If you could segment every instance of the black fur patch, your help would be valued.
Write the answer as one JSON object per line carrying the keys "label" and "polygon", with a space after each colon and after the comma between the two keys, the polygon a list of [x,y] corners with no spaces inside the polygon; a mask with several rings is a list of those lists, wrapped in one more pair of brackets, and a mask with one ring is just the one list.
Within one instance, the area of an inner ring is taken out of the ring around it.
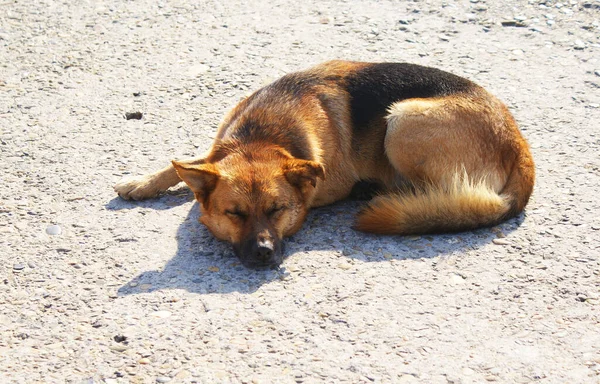
{"label": "black fur patch", "polygon": [[362,180],[356,183],[355,183],[348,197],[349,199],[354,200],[364,201],[369,200],[385,190],[382,184],[376,181]]}
{"label": "black fur patch", "polygon": [[361,69],[347,78],[347,87],[351,100],[351,110],[354,132],[359,135],[365,134],[365,130],[374,119],[383,119],[389,106],[398,101],[411,98],[422,98],[435,97],[467,92],[474,87],[473,83],[466,79],[437,69],[404,63],[379,63]]}

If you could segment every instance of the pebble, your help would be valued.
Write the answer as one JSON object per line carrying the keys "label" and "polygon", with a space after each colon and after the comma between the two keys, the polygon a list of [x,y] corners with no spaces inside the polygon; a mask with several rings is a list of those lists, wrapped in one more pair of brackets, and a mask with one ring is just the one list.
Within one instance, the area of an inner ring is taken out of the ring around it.
{"label": "pebble", "polygon": [[[598,225],[592,225],[592,229],[596,230],[600,229],[600,226]],[[596,76],[600,76],[600,69],[596,70],[595,69],[594,73]]]}
{"label": "pebble", "polygon": [[152,284],[141,284],[139,287],[140,290],[143,291],[147,291],[151,289],[152,288]]}
{"label": "pebble", "polygon": [[129,112],[125,113],[125,116],[126,120],[141,120],[143,116],[143,113],[138,111],[139,112]]}
{"label": "pebble", "polygon": [[124,345],[120,344],[114,344],[116,345],[111,345],[109,348],[114,351],[121,352],[123,352],[128,349],[128,347]]}
{"label": "pebble", "polygon": [[220,270],[220,268],[215,266],[210,266],[212,267],[208,267],[208,270],[211,272],[219,272]]}
{"label": "pebble", "polygon": [[58,225],[51,225],[46,228],[46,232],[47,234],[52,236],[59,235],[62,233],[62,228]]}
{"label": "pebble", "polygon": [[574,43],[574,48],[578,50],[582,50],[586,48],[586,44],[581,40],[576,40]]}
{"label": "pebble", "polygon": [[20,264],[14,264],[13,266],[13,270],[17,271],[21,271],[22,270],[26,267],[24,266],[26,265],[18,263]]}
{"label": "pebble", "polygon": [[465,283],[465,279],[461,276],[457,274],[453,274],[451,277],[451,282],[454,284],[461,284]]}
{"label": "pebble", "polygon": [[151,363],[150,359],[146,358],[141,358],[138,362],[139,364],[146,365]]}
{"label": "pebble", "polygon": [[156,377],[156,382],[159,383],[167,383],[171,381],[171,378],[163,376],[160,376]]}
{"label": "pebble", "polygon": [[471,369],[467,367],[466,367],[462,369],[462,374],[466,376],[470,376],[474,374],[475,373],[474,370]]}
{"label": "pebble", "polygon": [[338,269],[339,268],[343,270],[348,270],[352,268],[352,265],[348,263],[341,263],[338,265]]}
{"label": "pebble", "polygon": [[191,373],[190,372],[186,370],[183,370],[178,373],[177,374],[175,377],[176,380],[183,380],[189,378],[187,377],[191,377]]}
{"label": "pebble", "polygon": [[166,318],[170,317],[172,313],[169,311],[157,311],[153,313],[152,316],[159,318]]}
{"label": "pebble", "polygon": [[496,238],[492,240],[493,243],[497,245],[510,245],[511,243],[507,240],[503,238]]}

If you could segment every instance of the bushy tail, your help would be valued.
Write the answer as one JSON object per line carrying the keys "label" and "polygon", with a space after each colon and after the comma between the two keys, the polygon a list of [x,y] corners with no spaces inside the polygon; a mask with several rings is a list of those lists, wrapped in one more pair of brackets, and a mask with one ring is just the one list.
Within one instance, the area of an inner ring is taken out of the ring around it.
{"label": "bushy tail", "polygon": [[494,191],[485,180],[474,181],[469,179],[464,172],[457,172],[451,184],[445,188],[429,186],[410,193],[399,193],[379,196],[373,199],[358,215],[355,226],[359,231],[384,234],[413,234],[455,232],[494,225],[515,215],[522,211],[532,191],[533,185],[533,162],[518,161],[508,179],[505,187],[500,194]]}

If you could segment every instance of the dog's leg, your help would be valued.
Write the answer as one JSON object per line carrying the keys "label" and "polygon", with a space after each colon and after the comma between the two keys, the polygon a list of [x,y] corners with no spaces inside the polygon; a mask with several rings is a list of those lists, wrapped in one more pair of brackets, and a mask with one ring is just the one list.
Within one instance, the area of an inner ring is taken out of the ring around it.
{"label": "dog's leg", "polygon": [[472,181],[484,181],[495,191],[499,193],[506,181],[509,169],[505,169],[502,154],[507,146],[505,136],[513,135],[500,117],[490,115],[497,107],[488,98],[470,99],[458,95],[435,99],[411,99],[396,103],[390,109],[385,145],[386,155],[395,169],[417,186],[433,185],[446,189],[453,185],[456,174],[464,171]]}
{"label": "dog's leg", "polygon": [[[117,183],[114,187],[115,192],[122,198],[128,200],[140,200],[152,198],[165,191],[169,188],[178,184],[181,180],[172,164],[171,164],[161,170],[151,174],[140,176],[126,178]],[[191,159],[180,161],[191,165],[196,165],[204,163],[204,157]]]}

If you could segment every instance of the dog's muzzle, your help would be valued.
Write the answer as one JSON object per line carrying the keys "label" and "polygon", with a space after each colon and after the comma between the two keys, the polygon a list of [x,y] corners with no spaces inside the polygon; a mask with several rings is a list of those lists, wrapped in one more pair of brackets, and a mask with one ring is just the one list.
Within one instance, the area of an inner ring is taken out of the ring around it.
{"label": "dog's muzzle", "polygon": [[241,248],[234,247],[237,255],[246,267],[254,269],[259,269],[278,266],[282,261],[282,255],[280,241],[271,237],[259,236],[258,239],[246,242]]}

